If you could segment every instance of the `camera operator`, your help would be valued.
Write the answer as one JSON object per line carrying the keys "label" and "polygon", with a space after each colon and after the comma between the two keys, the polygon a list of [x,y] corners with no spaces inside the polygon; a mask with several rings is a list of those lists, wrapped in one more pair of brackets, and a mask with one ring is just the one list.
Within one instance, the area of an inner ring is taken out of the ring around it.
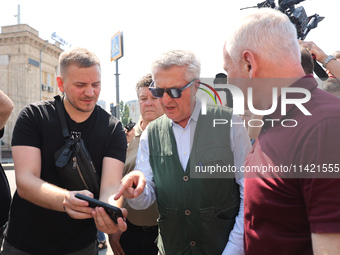
{"label": "camera operator", "polygon": [[317,61],[323,65],[323,67],[330,71],[335,77],[340,78],[340,61],[337,61],[337,58],[332,55],[328,55],[315,44],[314,42],[310,41],[299,41],[301,47],[303,47],[307,49],[311,54],[315,56],[316,61]]}

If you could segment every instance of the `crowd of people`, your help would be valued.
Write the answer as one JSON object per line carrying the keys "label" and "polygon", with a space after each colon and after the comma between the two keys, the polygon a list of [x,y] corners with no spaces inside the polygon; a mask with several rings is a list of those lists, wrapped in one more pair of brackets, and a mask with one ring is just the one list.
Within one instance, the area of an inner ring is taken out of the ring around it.
{"label": "crowd of people", "polygon": [[[189,50],[169,50],[153,61],[151,72],[137,82],[136,89],[141,116],[136,126],[130,131],[125,130],[120,121],[96,105],[101,89],[101,65],[95,54],[83,48],[76,48],[60,54],[60,74],[57,78],[58,87],[63,94],[63,109],[71,136],[83,138],[100,177],[100,200],[120,208],[123,214],[115,223],[102,207],[90,208],[87,202],[75,197],[76,192],[94,198],[89,190],[67,190],[57,172],[53,155],[64,144],[63,135],[54,100],[32,103],[21,110],[13,131],[12,150],[17,186],[12,202],[5,173],[1,167],[1,208],[0,229],[2,247],[0,253],[24,255],[35,254],[98,254],[97,232],[108,234],[113,254],[146,254],[175,255],[183,254],[268,255],[278,254],[303,255],[340,254],[340,156],[338,128],[340,124],[340,52],[328,55],[313,42],[298,41],[296,29],[285,14],[273,9],[260,9],[237,21],[229,32],[223,48],[224,68],[227,74],[228,83],[237,86],[246,98],[252,87],[252,107],[263,112],[271,110],[269,114],[253,114],[246,103],[244,116],[233,114],[232,103],[222,106],[207,106],[206,114],[202,114],[203,104],[197,96],[200,80],[201,64],[197,57]],[[0,134],[13,109],[13,102],[0,90]],[[313,74],[314,60],[322,65],[329,75],[320,88]],[[205,169],[211,167],[231,166],[237,170],[214,175],[204,173],[194,174],[196,168]],[[242,123],[242,117],[248,125],[211,125],[217,119],[222,119],[229,123]],[[298,124],[293,126],[283,125],[288,120]],[[99,248],[107,247],[102,237]],[[241,169],[258,169],[258,171],[241,171]],[[238,100],[229,93],[229,100]],[[275,99],[278,107],[272,108]]]}

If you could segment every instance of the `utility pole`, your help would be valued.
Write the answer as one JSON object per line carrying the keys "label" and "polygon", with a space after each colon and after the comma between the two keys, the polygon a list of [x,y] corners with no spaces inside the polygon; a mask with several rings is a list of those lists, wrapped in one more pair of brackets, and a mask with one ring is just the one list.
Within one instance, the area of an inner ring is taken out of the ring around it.
{"label": "utility pole", "polygon": [[120,114],[119,107],[120,109],[119,93],[119,81],[118,62],[118,58],[119,60],[122,56],[123,58],[123,32],[118,31],[111,39],[111,61],[115,61],[116,63],[116,74],[115,72],[116,80],[116,108],[115,106],[116,113],[115,117],[119,119],[120,118]]}
{"label": "utility pole", "polygon": [[17,15],[13,15],[16,17],[17,17],[17,23],[20,24],[21,24],[21,19],[20,21],[21,16],[20,9],[20,5],[18,5],[18,9],[16,10],[18,10]]}
{"label": "utility pole", "polygon": [[46,43],[40,51],[40,65],[39,63],[40,71],[40,85],[39,83],[40,87],[39,85],[40,89],[40,102],[42,99],[42,63],[43,55],[43,51],[48,45],[49,43],[46,39]]}
{"label": "utility pole", "polygon": [[119,120],[120,116],[120,111],[119,107],[120,109],[119,88],[119,80],[118,63],[118,59],[115,60],[116,64],[116,74],[115,72],[116,80],[116,116]]}

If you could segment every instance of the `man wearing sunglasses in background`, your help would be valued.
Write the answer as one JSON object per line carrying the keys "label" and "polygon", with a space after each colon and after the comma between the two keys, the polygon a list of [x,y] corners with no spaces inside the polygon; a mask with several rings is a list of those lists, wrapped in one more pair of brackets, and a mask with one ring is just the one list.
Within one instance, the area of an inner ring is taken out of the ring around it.
{"label": "man wearing sunglasses in background", "polygon": [[243,254],[243,179],[241,175],[232,173],[228,178],[193,178],[192,169],[193,165],[208,166],[212,164],[232,165],[239,169],[250,149],[250,142],[245,128],[241,125],[220,125],[214,129],[211,119],[220,118],[241,122],[240,117],[232,116],[231,108],[208,106],[206,115],[200,115],[201,104],[196,95],[200,81],[200,63],[190,51],[174,50],[166,53],[153,62],[152,70],[153,82],[150,86],[150,90],[154,96],[159,98],[160,104],[164,110],[165,115],[150,123],[142,135],[137,157],[135,170],[124,177],[115,199],[123,194],[132,208],[137,209],[145,209],[157,199],[160,216],[158,221],[159,227],[159,233],[157,243],[160,253],[173,255],[180,254]]}

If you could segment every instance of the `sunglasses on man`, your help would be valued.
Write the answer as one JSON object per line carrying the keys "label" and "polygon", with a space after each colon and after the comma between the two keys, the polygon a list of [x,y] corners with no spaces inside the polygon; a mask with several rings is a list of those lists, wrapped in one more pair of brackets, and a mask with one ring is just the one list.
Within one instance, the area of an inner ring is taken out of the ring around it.
{"label": "sunglasses on man", "polygon": [[150,84],[149,89],[154,97],[158,98],[162,98],[165,92],[172,98],[180,98],[182,94],[182,90],[183,92],[185,89],[190,87],[197,79],[195,79],[191,81],[183,87],[181,88],[172,88],[164,89],[156,87],[155,88],[155,83],[153,82]]}

